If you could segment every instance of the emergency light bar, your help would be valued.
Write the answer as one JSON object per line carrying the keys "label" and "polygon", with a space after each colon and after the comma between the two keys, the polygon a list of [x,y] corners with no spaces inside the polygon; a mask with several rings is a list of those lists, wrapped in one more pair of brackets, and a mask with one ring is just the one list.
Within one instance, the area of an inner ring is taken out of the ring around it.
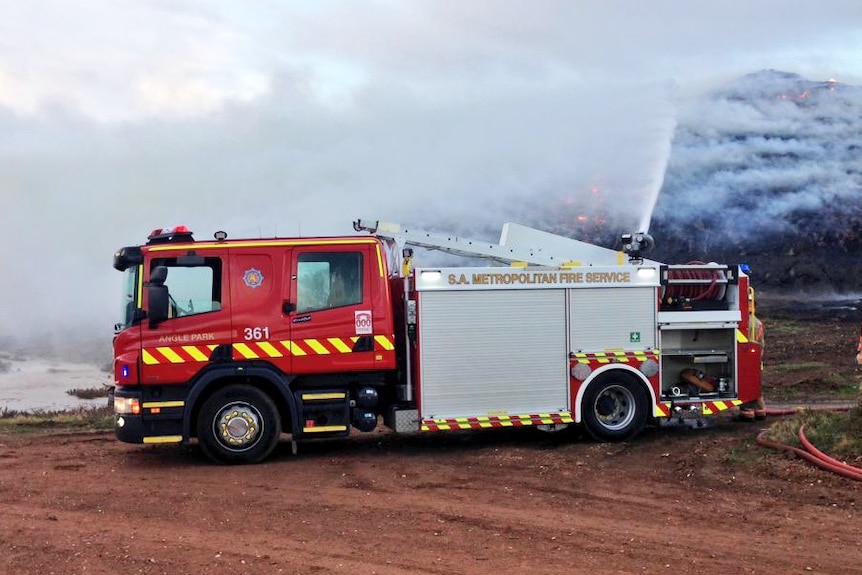
{"label": "emergency light bar", "polygon": [[161,243],[176,242],[193,241],[192,233],[190,229],[184,225],[176,226],[169,230],[162,228],[155,229],[147,236],[148,244]]}

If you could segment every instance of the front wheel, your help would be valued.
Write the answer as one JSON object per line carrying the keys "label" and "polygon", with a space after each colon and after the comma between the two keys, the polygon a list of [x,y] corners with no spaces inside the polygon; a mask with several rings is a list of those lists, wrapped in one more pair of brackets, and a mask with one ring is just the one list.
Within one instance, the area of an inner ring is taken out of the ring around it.
{"label": "front wheel", "polygon": [[630,438],[639,433],[647,421],[649,401],[643,385],[632,376],[620,372],[604,374],[590,384],[583,397],[582,410],[582,418],[587,431],[598,441],[622,441]]}
{"label": "front wheel", "polygon": [[205,454],[213,460],[222,463],[257,463],[266,458],[275,448],[279,440],[281,432],[281,423],[277,407],[269,396],[257,388],[247,385],[231,385],[217,391],[204,402],[198,415],[197,428],[198,441]]}

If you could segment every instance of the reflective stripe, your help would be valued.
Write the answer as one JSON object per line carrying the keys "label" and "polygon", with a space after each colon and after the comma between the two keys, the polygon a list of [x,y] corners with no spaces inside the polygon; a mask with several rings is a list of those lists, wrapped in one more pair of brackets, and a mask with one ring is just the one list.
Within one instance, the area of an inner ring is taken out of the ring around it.
{"label": "reflective stripe", "polygon": [[182,435],[173,435],[171,436],[163,436],[143,437],[143,444],[157,444],[178,443],[182,442]]}
{"label": "reflective stripe", "polygon": [[190,356],[194,359],[199,362],[204,362],[208,360],[208,356],[200,351],[201,350],[194,346],[183,346],[182,349]]}
{"label": "reflective stripe", "polygon": [[568,424],[575,422],[570,412],[557,413],[520,415],[506,416],[484,416],[442,419],[423,419],[420,426],[420,431],[437,431],[496,428],[536,425]]}
{"label": "reflective stripe", "polygon": [[340,392],[332,392],[330,393],[304,393],[301,397],[303,401],[308,400],[320,400],[339,399],[343,399],[346,397],[346,393]]}
{"label": "reflective stripe", "polygon": [[343,431],[347,430],[347,426],[317,426],[313,427],[306,427],[302,430],[306,433],[334,432],[335,431]]}
{"label": "reflective stripe", "polygon": [[146,349],[142,349],[142,358],[145,365],[155,365],[160,362],[152,356]]}
{"label": "reflective stripe", "polygon": [[327,355],[331,352],[321,344],[318,340],[314,339],[307,339],[302,341],[309,346],[315,353],[323,355]]}
{"label": "reflective stripe", "polygon": [[328,338],[327,341],[341,353],[348,353],[352,351],[351,347],[346,345],[341,339],[337,338]]}
{"label": "reflective stripe", "polygon": [[304,356],[308,354],[305,351],[289,340],[279,342],[291,355],[298,356]]}
{"label": "reflective stripe", "polygon": [[248,345],[243,343],[234,343],[233,348],[245,358],[248,359],[258,359],[259,357],[254,351],[250,349]]}
{"label": "reflective stripe", "polygon": [[246,240],[215,242],[199,242],[191,241],[184,243],[148,247],[148,252],[179,251],[194,245],[194,250],[207,249],[217,249],[237,247],[276,247],[299,246],[338,245],[357,245],[380,244],[376,238],[346,237],[344,238],[334,238],[315,240],[302,239],[288,240],[252,241]]}
{"label": "reflective stripe", "polygon": [[[282,358],[287,355],[297,357],[354,353],[353,347],[361,339],[360,335],[347,337],[331,337],[324,339],[312,339],[250,342],[239,342],[231,344],[234,351],[234,359]],[[142,350],[142,360],[145,365],[196,363],[208,362],[212,353],[219,345],[214,343],[207,345],[183,345],[146,348]],[[361,336],[364,337],[373,337],[373,351],[394,351],[394,336],[387,335]]]}
{"label": "reflective stripe", "polygon": [[740,406],[743,402],[740,400],[729,400],[727,401],[722,401],[704,402],[702,406],[702,413],[705,415],[712,415],[719,412],[727,410],[733,407]]}
{"label": "reflective stripe", "polygon": [[142,404],[142,408],[159,408],[180,407],[184,407],[185,402],[181,400],[176,401],[146,402]]}
{"label": "reflective stripe", "polygon": [[283,354],[269,342],[264,341],[257,344],[259,348],[263,351],[270,357],[283,357]]}
{"label": "reflective stripe", "polygon": [[175,352],[172,348],[168,347],[157,347],[156,350],[162,354],[170,363],[184,363],[185,361],[182,357]]}
{"label": "reflective stripe", "polygon": [[387,336],[379,335],[375,335],[374,338],[375,342],[379,344],[384,350],[389,351],[393,350],[394,346],[391,340]]}

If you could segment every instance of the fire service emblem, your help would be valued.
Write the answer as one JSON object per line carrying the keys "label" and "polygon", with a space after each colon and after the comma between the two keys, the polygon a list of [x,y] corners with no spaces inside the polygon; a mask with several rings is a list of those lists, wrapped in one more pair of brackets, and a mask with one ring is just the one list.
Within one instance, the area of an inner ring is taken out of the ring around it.
{"label": "fire service emblem", "polygon": [[243,279],[244,283],[249,287],[253,289],[259,287],[262,283],[264,278],[262,272],[255,268],[250,268],[244,272]]}

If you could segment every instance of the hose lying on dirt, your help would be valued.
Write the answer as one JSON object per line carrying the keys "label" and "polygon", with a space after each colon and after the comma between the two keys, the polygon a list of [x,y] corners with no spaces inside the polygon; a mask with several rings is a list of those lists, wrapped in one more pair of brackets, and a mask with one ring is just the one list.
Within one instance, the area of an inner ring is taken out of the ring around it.
{"label": "hose lying on dirt", "polygon": [[[862,469],[839,461],[822,452],[811,443],[805,435],[804,430],[804,424],[799,427],[798,435],[800,442],[804,448],[800,448],[780,443],[766,439],[769,430],[764,430],[759,433],[756,440],[759,445],[781,451],[789,452],[807,460],[816,466],[850,479],[862,482]],[[789,415],[797,413],[797,409],[791,408],[789,409],[773,409],[767,410],[767,415]],[[837,411],[845,411],[850,408],[839,407],[835,408],[827,408],[824,410]]]}
{"label": "hose lying on dirt", "polygon": [[[767,408],[766,413],[767,416],[779,416],[794,415],[798,413],[801,408]],[[848,406],[831,406],[829,407],[817,407],[803,408],[809,411],[832,411],[839,412],[848,411],[852,408]]]}

